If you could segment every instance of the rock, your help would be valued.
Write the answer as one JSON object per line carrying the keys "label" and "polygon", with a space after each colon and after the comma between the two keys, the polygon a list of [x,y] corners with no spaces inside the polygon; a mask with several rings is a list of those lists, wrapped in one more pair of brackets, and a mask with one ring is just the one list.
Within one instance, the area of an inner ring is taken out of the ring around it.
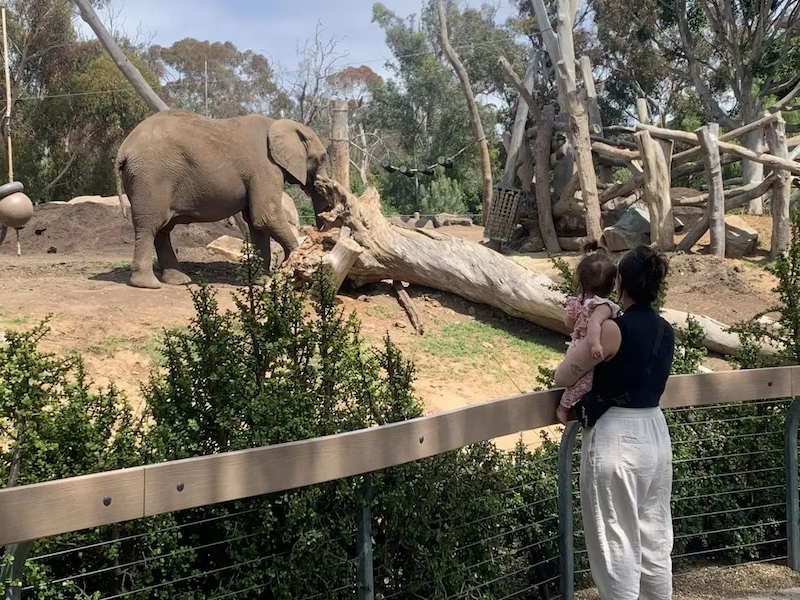
{"label": "rock", "polygon": [[292,197],[284,191],[282,194],[282,207],[286,215],[289,222],[293,227],[298,228],[300,227],[300,220],[296,205]]}
{"label": "rock", "polygon": [[747,224],[742,218],[735,215],[729,215],[725,217],[725,255],[729,258],[740,258],[753,253],[756,249],[758,241],[758,232]]}
{"label": "rock", "polygon": [[616,224],[604,229],[602,237],[606,248],[612,252],[628,250],[642,244],[646,245],[650,244],[650,232],[649,211],[644,207],[634,204],[627,210]]}
{"label": "rock", "polygon": [[47,251],[48,254],[53,254],[57,253],[57,248],[55,247],[49,247]]}
{"label": "rock", "polygon": [[[67,204],[80,204],[87,203],[118,207],[120,206],[119,197],[115,196],[103,197],[97,195],[95,196],[79,196],[68,201]],[[126,194],[123,195],[123,203],[126,208],[131,206]]]}
{"label": "rock", "polygon": [[[211,242],[206,248],[211,252],[218,254],[235,262],[240,262],[242,258],[242,250],[243,240],[235,237],[224,235]],[[284,259],[284,253],[282,247],[271,239],[270,243],[271,253],[271,265],[273,268],[281,264]]]}
{"label": "rock", "polygon": [[372,301],[372,298],[368,296],[364,295],[362,295],[357,298],[358,301],[367,303]]}
{"label": "rock", "polygon": [[468,217],[454,215],[446,213],[440,213],[434,217],[433,221],[434,227],[457,226],[472,226],[473,224],[472,219]]}
{"label": "rock", "polygon": [[406,328],[406,324],[401,322],[396,322],[394,326],[397,328],[401,329],[405,329]]}

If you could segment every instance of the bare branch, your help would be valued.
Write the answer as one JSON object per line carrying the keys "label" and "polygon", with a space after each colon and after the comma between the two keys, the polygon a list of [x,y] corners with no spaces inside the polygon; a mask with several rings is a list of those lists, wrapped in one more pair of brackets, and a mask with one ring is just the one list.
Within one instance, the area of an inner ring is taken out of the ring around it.
{"label": "bare branch", "polygon": [[686,11],[687,0],[676,0],[675,6],[678,22],[681,41],[688,64],[690,76],[698,91],[706,104],[709,108],[725,127],[729,129],[735,129],[738,125],[721,107],[714,97],[705,81],[701,75],[694,53],[691,32],[689,28]]}

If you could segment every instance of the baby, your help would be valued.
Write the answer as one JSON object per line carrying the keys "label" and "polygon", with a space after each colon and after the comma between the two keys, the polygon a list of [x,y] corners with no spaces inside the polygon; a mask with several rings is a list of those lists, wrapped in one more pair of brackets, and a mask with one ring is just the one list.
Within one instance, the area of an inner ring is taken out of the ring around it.
{"label": "baby", "polygon": [[[586,254],[579,264],[576,271],[580,295],[568,299],[565,324],[572,329],[571,340],[567,352],[568,356],[580,340],[588,338],[593,358],[602,362],[604,357],[600,339],[602,322],[607,319],[616,317],[620,307],[607,298],[612,293],[618,270],[605,250],[594,244],[584,247]],[[593,386],[593,370],[589,370],[572,386],[566,389],[557,408],[557,417],[562,424],[567,424],[569,411]]]}

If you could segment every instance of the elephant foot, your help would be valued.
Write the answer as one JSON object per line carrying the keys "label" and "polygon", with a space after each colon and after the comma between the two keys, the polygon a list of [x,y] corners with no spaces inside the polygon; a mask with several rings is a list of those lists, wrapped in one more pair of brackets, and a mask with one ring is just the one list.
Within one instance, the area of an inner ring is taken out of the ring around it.
{"label": "elephant foot", "polygon": [[130,277],[129,284],[134,287],[150,289],[161,289],[161,283],[152,272],[133,272]]}
{"label": "elephant foot", "polygon": [[176,269],[165,269],[162,274],[161,280],[170,285],[185,285],[191,283],[191,278],[184,273]]}

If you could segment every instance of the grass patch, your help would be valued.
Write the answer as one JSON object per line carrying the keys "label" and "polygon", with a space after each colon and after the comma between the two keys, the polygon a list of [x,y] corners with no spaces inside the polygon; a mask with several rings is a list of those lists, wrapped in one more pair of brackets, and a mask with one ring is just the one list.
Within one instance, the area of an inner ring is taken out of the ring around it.
{"label": "grass patch", "polygon": [[494,372],[498,380],[508,378],[498,366],[494,358],[505,365],[518,362],[524,364],[523,372],[509,373],[512,378],[521,380],[534,381],[539,365],[548,365],[561,356],[556,350],[528,336],[520,336],[479,321],[469,321],[461,323],[449,323],[444,325],[437,331],[431,331],[418,340],[419,350],[443,360],[440,368],[448,371],[452,370],[448,362],[459,362],[477,370]]}
{"label": "grass patch", "polygon": [[0,323],[6,326],[22,325],[26,325],[30,322],[30,317],[23,315],[19,315],[12,317],[0,316]]}
{"label": "grass patch", "polygon": [[391,318],[392,314],[390,310],[386,307],[382,306],[367,306],[364,311],[365,315],[375,317],[387,318]]}
{"label": "grass patch", "polygon": [[110,357],[121,351],[126,350],[145,355],[155,364],[159,365],[163,363],[162,344],[162,335],[153,335],[155,336],[133,338],[111,337],[101,340],[98,344],[88,347],[86,351],[91,354],[102,357]]}

